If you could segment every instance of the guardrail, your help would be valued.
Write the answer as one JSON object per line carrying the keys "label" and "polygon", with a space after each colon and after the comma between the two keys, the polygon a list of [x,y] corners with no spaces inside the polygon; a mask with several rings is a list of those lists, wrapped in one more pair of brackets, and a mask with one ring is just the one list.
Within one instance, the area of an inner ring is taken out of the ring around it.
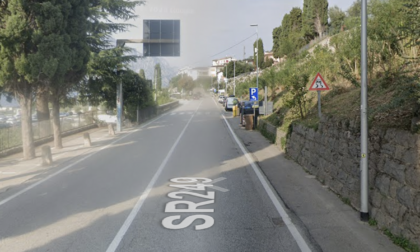
{"label": "guardrail", "polygon": [[[88,112],[86,113],[78,114],[60,117],[61,132],[63,136],[68,135],[78,130],[92,127],[96,127],[96,119],[95,121],[96,113],[94,112]],[[1,124],[0,131],[0,156],[1,156],[13,149],[20,150],[22,143],[22,136],[21,127],[18,122],[18,125],[13,125]],[[41,144],[48,140],[53,139],[53,131],[52,120],[39,121],[33,122],[32,127],[35,145]]]}

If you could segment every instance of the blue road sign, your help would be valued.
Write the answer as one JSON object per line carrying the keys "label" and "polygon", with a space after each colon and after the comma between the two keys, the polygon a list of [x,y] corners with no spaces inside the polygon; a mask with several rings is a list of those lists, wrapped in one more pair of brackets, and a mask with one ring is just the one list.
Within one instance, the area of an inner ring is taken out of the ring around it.
{"label": "blue road sign", "polygon": [[250,97],[250,101],[258,101],[258,88],[250,88],[249,91]]}

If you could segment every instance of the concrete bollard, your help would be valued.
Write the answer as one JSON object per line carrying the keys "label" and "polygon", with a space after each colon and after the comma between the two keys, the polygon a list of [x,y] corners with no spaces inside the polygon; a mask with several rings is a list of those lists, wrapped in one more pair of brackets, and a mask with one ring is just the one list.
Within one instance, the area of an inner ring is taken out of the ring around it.
{"label": "concrete bollard", "polygon": [[91,147],[91,141],[89,133],[84,133],[83,135],[84,143],[84,147]]}
{"label": "concrete bollard", "polygon": [[42,146],[42,166],[47,166],[52,164],[53,163],[52,159],[51,148],[49,145],[44,145],[46,146]]}
{"label": "concrete bollard", "polygon": [[111,124],[108,124],[108,132],[110,136],[114,136],[115,134],[115,132],[113,124],[109,123]]}

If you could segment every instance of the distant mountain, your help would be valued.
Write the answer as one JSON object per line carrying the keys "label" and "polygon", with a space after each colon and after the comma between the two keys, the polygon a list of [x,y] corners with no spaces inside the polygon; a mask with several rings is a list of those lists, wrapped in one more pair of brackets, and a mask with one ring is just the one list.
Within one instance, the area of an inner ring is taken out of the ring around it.
{"label": "distant mountain", "polygon": [[[148,79],[154,80],[154,69],[155,65],[159,63],[161,67],[162,73],[162,87],[169,87],[169,82],[171,78],[177,75],[177,70],[179,69],[175,67],[171,67],[169,63],[163,58],[157,57],[145,57],[138,59],[137,62],[133,63],[130,64],[130,69],[131,69],[138,73],[140,69],[144,69],[147,80]],[[137,52],[135,53],[139,56],[142,56],[141,53]]]}

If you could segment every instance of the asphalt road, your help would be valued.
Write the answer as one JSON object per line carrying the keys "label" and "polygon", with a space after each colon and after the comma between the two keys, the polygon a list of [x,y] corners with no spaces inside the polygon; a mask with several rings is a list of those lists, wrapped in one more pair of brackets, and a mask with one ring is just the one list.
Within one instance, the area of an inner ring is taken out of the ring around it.
{"label": "asphalt road", "polygon": [[89,251],[180,251],[184,252],[195,251],[310,251],[312,247],[306,240],[298,226],[290,221],[288,215],[248,154],[244,154],[244,150],[223,117],[231,117],[231,112],[227,113],[210,97],[192,101],[160,117],[142,128],[127,132],[98,152],[80,157],[77,163],[69,164],[66,169],[19,194],[9,197],[7,201],[0,197],[0,251]]}

